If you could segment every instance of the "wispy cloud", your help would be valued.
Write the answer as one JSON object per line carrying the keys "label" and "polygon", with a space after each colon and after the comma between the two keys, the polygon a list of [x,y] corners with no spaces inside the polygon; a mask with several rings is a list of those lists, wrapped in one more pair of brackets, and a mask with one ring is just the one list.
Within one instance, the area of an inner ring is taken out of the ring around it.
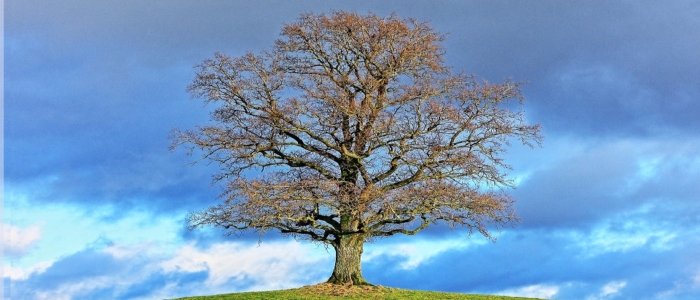
{"label": "wispy cloud", "polygon": [[163,251],[155,244],[146,243],[113,245],[87,249],[61,258],[54,262],[46,262],[24,269],[4,266],[9,273],[11,297],[19,299],[92,299],[98,298],[121,299],[146,299],[232,292],[237,291],[281,289],[319,282],[331,271],[317,266],[329,264],[331,256],[320,249],[292,241],[254,245],[232,242],[218,243],[202,249],[190,244],[183,245],[174,252]]}
{"label": "wispy cloud", "polygon": [[209,275],[205,283],[209,288],[219,288],[224,284],[230,281],[246,281],[250,284],[244,288],[247,290],[267,290],[288,288],[313,281],[319,281],[323,279],[318,276],[328,269],[322,268],[315,272],[299,272],[299,268],[307,269],[309,265],[330,264],[330,255],[323,257],[314,254],[297,242],[276,242],[253,245],[230,242],[216,244],[204,249],[199,249],[191,244],[187,244],[178,249],[174,257],[160,264],[161,268],[166,272],[180,271],[191,272],[207,271]]}
{"label": "wispy cloud", "polygon": [[594,300],[611,299],[618,295],[621,291],[628,283],[624,281],[614,281],[606,284],[601,288],[600,292],[596,295],[587,297],[586,300]]}
{"label": "wispy cloud", "polygon": [[559,291],[559,287],[554,285],[545,285],[538,284],[512,289],[505,290],[494,294],[501,295],[517,297],[525,297],[538,298],[549,299],[556,295]]}
{"label": "wispy cloud", "polygon": [[363,261],[367,263],[373,263],[377,260],[392,258],[403,260],[397,267],[407,270],[414,269],[423,263],[437,256],[446,251],[450,250],[463,249],[471,246],[482,245],[489,242],[485,238],[466,239],[463,235],[458,237],[438,239],[419,239],[400,242],[389,242],[378,245],[368,244],[363,255]]}
{"label": "wispy cloud", "polygon": [[5,255],[16,256],[20,256],[30,250],[31,246],[41,239],[42,236],[41,225],[38,224],[27,227],[20,227],[7,224],[2,224],[3,230],[3,247]]}

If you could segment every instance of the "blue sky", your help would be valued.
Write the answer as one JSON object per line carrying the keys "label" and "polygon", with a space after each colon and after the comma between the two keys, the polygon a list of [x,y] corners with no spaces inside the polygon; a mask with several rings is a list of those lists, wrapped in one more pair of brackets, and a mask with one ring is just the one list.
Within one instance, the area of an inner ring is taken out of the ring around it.
{"label": "blue sky", "polygon": [[518,200],[516,208],[522,221],[517,227],[499,232],[496,244],[458,229],[433,227],[413,237],[394,237],[367,244],[363,260],[364,278],[376,284],[401,288],[571,299],[700,299],[700,42],[700,4],[695,1],[259,1],[69,1],[5,0],[4,70],[4,295],[13,299],[156,299],[244,291],[289,288],[322,282],[331,274],[333,250],[268,234],[236,237],[224,236],[218,229],[185,230],[186,213],[215,203],[219,188],[210,184],[214,166],[187,164],[193,160],[180,150],[169,152],[168,132],[173,128],[188,128],[208,122],[208,108],[184,92],[194,75],[194,66],[217,51],[233,55],[270,48],[284,23],[294,22],[301,13],[346,10],[418,18],[446,34],[446,64],[494,82],[508,78],[529,83],[523,87],[528,120],[543,124],[544,148],[511,147],[507,157],[519,187],[511,192]]}

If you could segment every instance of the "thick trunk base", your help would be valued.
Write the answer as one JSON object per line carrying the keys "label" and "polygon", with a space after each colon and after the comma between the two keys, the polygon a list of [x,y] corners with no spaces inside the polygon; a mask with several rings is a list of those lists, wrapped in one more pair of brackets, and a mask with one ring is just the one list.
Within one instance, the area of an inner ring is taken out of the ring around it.
{"label": "thick trunk base", "polygon": [[335,264],[333,272],[327,282],[332,284],[353,285],[372,285],[363,278],[361,267],[361,257],[363,250],[364,238],[360,236],[351,236],[349,237],[343,237],[348,240],[342,240],[336,245],[334,245],[336,256]]}

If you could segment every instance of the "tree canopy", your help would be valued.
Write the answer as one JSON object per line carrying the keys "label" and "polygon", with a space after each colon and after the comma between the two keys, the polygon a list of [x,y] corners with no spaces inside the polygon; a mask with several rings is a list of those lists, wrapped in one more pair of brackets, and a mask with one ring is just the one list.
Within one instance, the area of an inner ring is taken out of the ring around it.
{"label": "tree canopy", "polygon": [[189,90],[193,96],[216,105],[211,114],[212,124],[185,131],[173,130],[173,147],[183,145],[221,166],[221,172],[214,177],[225,185],[221,204],[190,214],[190,226],[214,225],[235,233],[247,230],[262,232],[274,228],[282,233],[330,245],[336,250],[336,266],[330,282],[364,284],[359,264],[363,243],[373,238],[404,234],[412,235],[432,224],[443,222],[451,226],[460,226],[492,238],[490,230],[512,225],[517,219],[513,209],[514,200],[504,191],[514,185],[505,172],[511,167],[502,158],[512,140],[530,146],[541,143],[540,126],[526,123],[523,111],[514,106],[523,101],[519,83],[508,81],[496,84],[478,80],[475,76],[454,73],[445,65],[441,43],[445,38],[424,22],[392,16],[362,15],[341,11],[328,14],[304,14],[296,22],[284,25],[280,37],[269,50],[232,57],[219,53],[201,63]]}

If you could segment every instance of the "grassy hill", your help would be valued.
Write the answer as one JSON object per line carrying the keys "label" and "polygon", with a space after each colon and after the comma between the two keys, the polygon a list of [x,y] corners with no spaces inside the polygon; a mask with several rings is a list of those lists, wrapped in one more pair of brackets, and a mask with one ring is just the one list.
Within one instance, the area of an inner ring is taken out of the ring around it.
{"label": "grassy hill", "polygon": [[179,298],[179,300],[236,300],[281,299],[289,300],[294,299],[395,299],[449,299],[472,300],[513,300],[536,299],[530,298],[482,295],[435,292],[408,290],[376,286],[342,286],[327,284],[318,284],[294,289],[260,292],[250,292],[204,296]]}

